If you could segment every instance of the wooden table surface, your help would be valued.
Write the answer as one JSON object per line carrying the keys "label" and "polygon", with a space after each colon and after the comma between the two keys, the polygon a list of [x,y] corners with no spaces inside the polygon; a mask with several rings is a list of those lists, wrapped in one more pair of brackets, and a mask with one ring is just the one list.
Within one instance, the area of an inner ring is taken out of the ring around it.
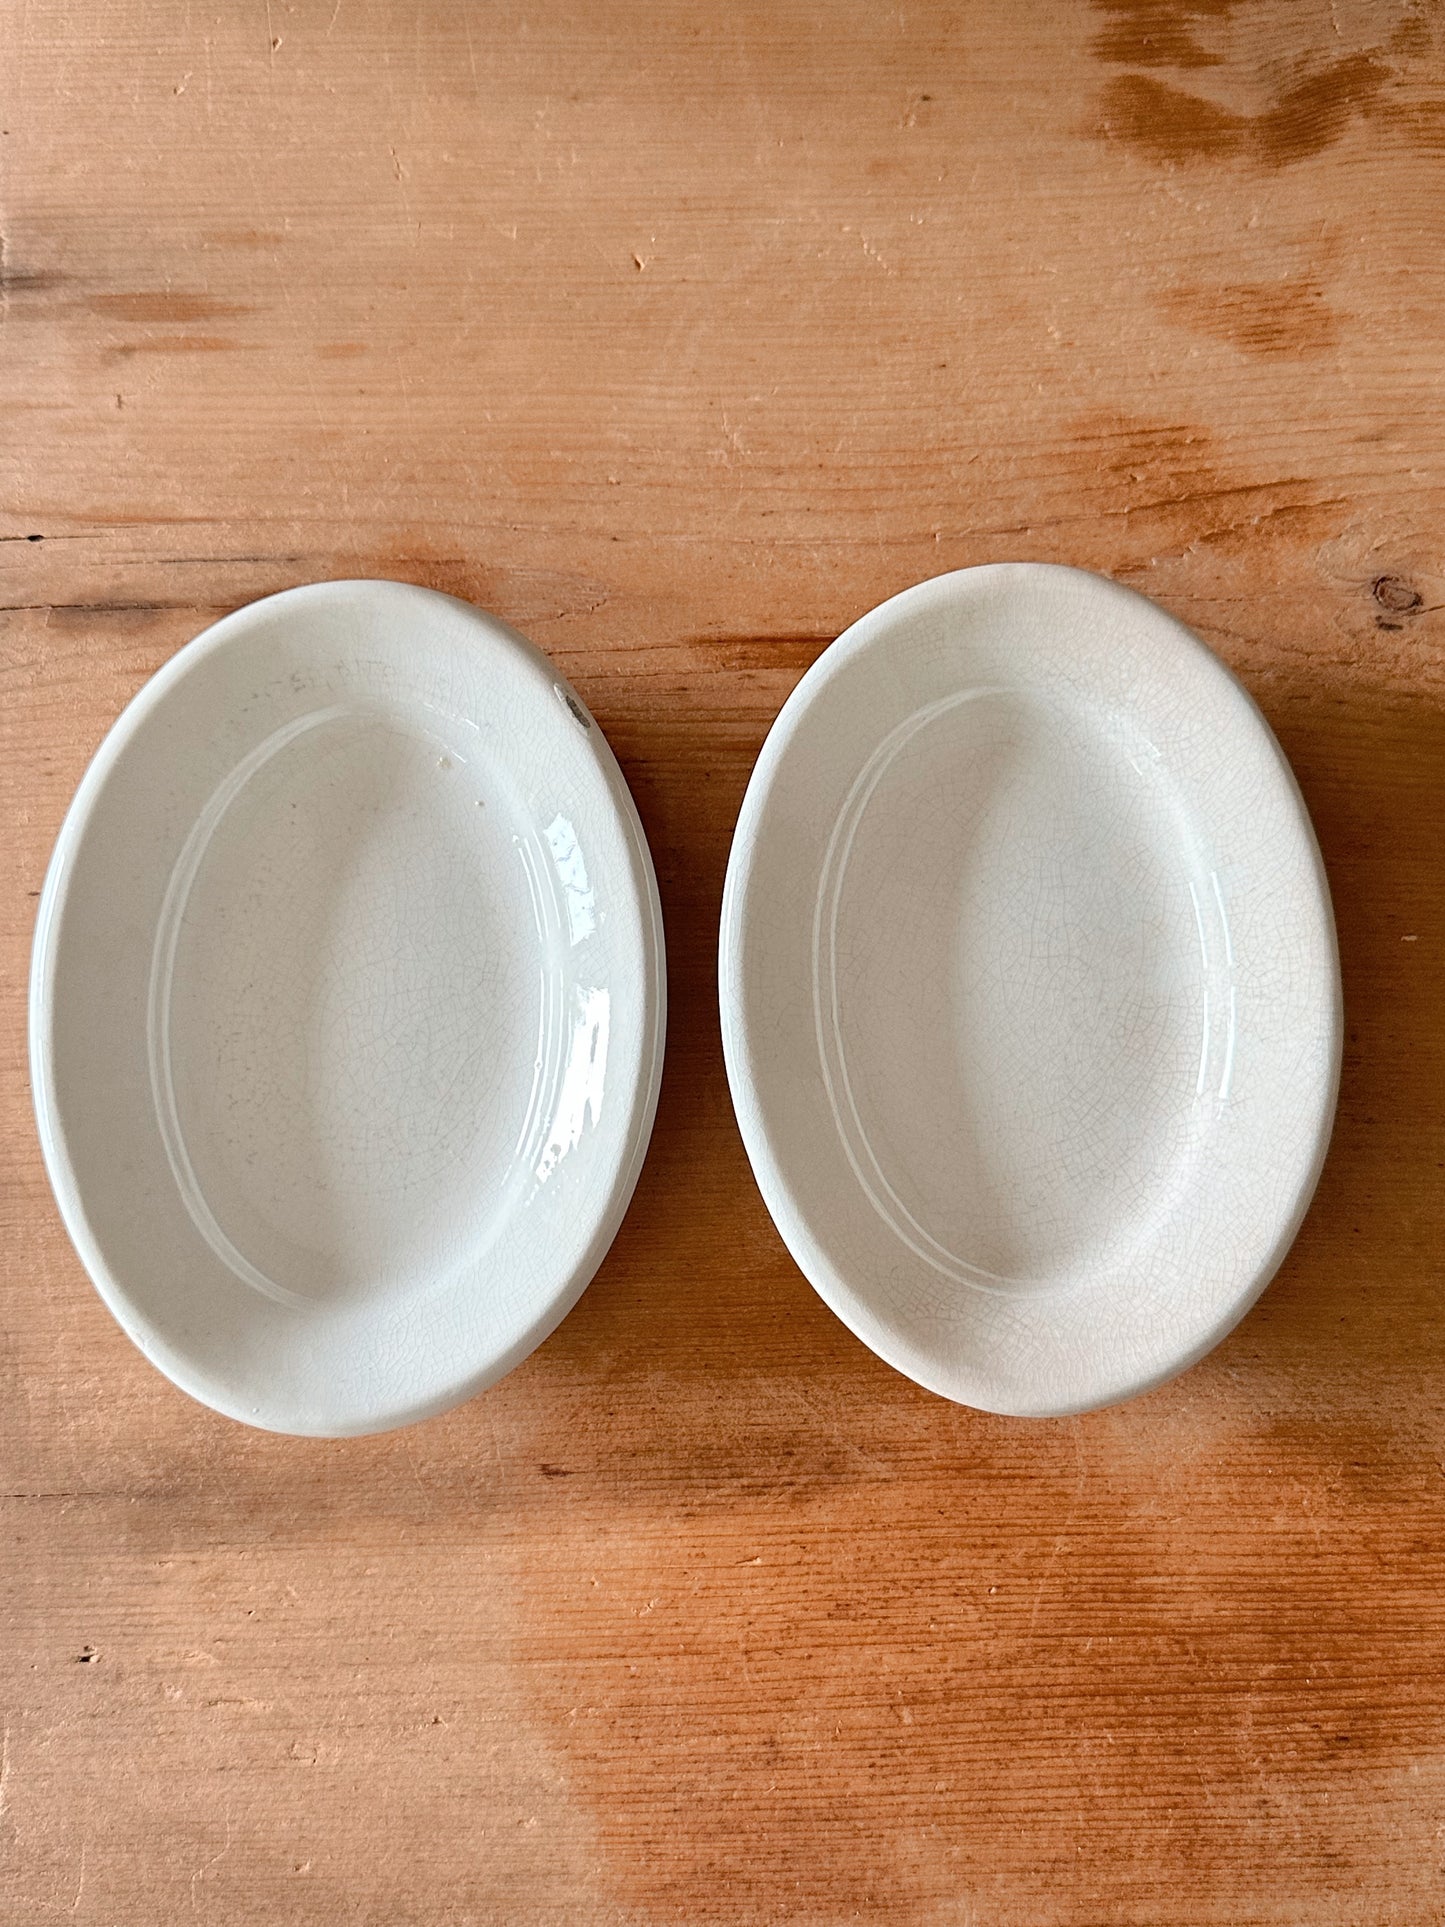
{"label": "wooden table surface", "polygon": [[[1,1331],[0,1918],[7,1923],[666,1924],[1430,1923],[1445,1919],[1445,890],[1445,18],[1437,7],[1184,0],[884,7],[866,0],[538,0],[534,3],[0,4]],[[294,582],[391,575],[469,596],[524,628],[575,681],[617,747],[653,844],[666,915],[672,1012],[663,1102],[634,1209],[581,1306],[514,1376],[445,1418],[377,1440],[308,1443],[254,1433],[188,1402],[128,1345],[87,1283],[53,1209],[33,1133],[24,1056],[24,980],[37,891],[61,816],[91,751],[139,684],[219,612]],[[1294,1252],[1259,1307],[1208,1361],[1151,1397],[1069,1422],[1008,1422],[936,1400],[873,1359],[820,1304],[786,1255],[750,1179],[724,1085],[713,956],[727,843],[750,767],[781,700],[831,637],[879,598],[947,567],[1017,556],[1081,563],[1145,590],[1198,629],[1256,693],[1300,774],[1335,890],[1349,1018],[1341,1113],[1322,1189]]]}

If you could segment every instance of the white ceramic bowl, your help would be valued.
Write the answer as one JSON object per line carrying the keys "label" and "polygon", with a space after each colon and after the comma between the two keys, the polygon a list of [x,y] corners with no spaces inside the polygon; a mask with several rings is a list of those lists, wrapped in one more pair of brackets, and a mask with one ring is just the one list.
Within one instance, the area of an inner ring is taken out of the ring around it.
{"label": "white ceramic bowl", "polygon": [[436,1413],[495,1380],[536,1347],[579,1297],[615,1235],[638,1175],[656,1108],[664,1028],[663,937],[655,877],[639,820],[614,756],[574,694],[525,640],[468,605],[400,583],[344,581],[295,589],[241,609],[183,648],[128,706],[87,771],[61,832],[40,904],[31,983],[31,1066],[44,1157],[69,1232],[95,1284],[128,1334],[177,1385],[221,1412],[269,1429],[331,1436],[379,1430]]}
{"label": "white ceramic bowl", "polygon": [[729,862],[722,921],[719,985],[727,1069],[743,1138],[766,1203],[799,1267],[854,1333],[918,1383],[971,1405],[1012,1414],[1062,1414],[1146,1390],[1204,1354],[1254,1302],[1291,1243],[1318,1178],[1333,1117],[1342,1031],[1333,921],[1316,842],[1293,777],[1268,726],[1235,678],[1188,630],[1142,597],[1094,575],[1046,565],[997,565],[947,575],[901,594],[858,621],[805,675],[769,734],[746,795]]}

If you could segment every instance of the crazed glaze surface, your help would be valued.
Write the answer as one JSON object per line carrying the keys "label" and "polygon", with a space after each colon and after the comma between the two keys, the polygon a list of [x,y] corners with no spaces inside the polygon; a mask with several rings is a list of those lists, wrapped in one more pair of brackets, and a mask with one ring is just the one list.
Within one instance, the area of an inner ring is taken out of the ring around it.
{"label": "crazed glaze surface", "polygon": [[993,565],[920,584],[862,619],[806,675],[769,736],[739,817],[724,899],[719,978],[728,1073],[747,1151],[778,1228],[808,1278],[861,1338],[924,1385],[965,1402],[1015,1414],[1067,1412],[1125,1397],[1195,1360],[1244,1312],[1287,1250],[1316,1181],[1332,1121],[1340,1041],[1338,970],[1327,894],[1309,821],[1278,746],[1244,691],[1197,639],[1144,598],[1083,572],[1041,565]]}
{"label": "crazed glaze surface", "polygon": [[182,1387],[223,1411],[273,1429],[336,1434],[378,1429],[441,1409],[508,1370],[550,1330],[584,1288],[620,1224],[648,1140],[660,1076],[664,997],[660,914],[647,846],[619,768],[582,706],[530,644],[466,604],[401,584],[317,584],[249,606],[202,635],[142,691],[100,750],[61,833],[39,916],[32,986],[32,1046],[41,1141],[68,1226],[97,1285],[135,1341]]}

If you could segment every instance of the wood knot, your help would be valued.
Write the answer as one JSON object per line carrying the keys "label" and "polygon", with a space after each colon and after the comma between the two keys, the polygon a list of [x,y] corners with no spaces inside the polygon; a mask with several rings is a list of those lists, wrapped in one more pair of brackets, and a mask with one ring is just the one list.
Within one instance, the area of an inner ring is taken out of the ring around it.
{"label": "wood knot", "polygon": [[1376,578],[1372,585],[1372,594],[1379,607],[1393,616],[1410,615],[1419,610],[1424,602],[1421,593],[1402,577],[1392,574],[1383,574]]}

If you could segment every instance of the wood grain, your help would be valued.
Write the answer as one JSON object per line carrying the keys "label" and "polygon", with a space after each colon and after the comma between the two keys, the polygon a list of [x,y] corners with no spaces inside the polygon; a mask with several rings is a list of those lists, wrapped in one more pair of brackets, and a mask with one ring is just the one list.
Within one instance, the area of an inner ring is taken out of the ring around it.
{"label": "wood grain", "polygon": [[[1445,747],[1445,20],[1436,6],[1129,0],[1052,7],[542,0],[481,10],[424,0],[266,0],[244,7],[0,3],[0,975],[0,1314],[3,1577],[0,1917],[19,1923],[592,1923],[628,1927],[875,1921],[931,1927],[1434,1922],[1445,1917],[1445,895],[1440,876]],[[622,756],[656,853],[667,921],[673,1015],[662,1111],[635,1207],[598,1280],[552,1341],[492,1393],[413,1432],[333,1446],[250,1434],[174,1393],[113,1328],[62,1235],[35,1148],[24,1068],[24,969],[47,851],[87,756],[141,681],[216,613],[295,581],[390,574],[470,595],[528,631],[578,684]],[[1059,1424],[999,1421],[933,1400],[871,1358],[824,1310],[786,1257],[753,1188],[728,1107],[715,1015],[714,942],[727,843],[751,762],[782,699],[827,640],[882,596],[944,568],[1011,556],[1071,561],[1142,587],[1199,629],[1246,680],[1282,736],[1319,826],[1339,916],[1350,1028],[1339,1127],[1319,1199],[1281,1276],[1236,1335],[1184,1379],[1127,1407]]]}

